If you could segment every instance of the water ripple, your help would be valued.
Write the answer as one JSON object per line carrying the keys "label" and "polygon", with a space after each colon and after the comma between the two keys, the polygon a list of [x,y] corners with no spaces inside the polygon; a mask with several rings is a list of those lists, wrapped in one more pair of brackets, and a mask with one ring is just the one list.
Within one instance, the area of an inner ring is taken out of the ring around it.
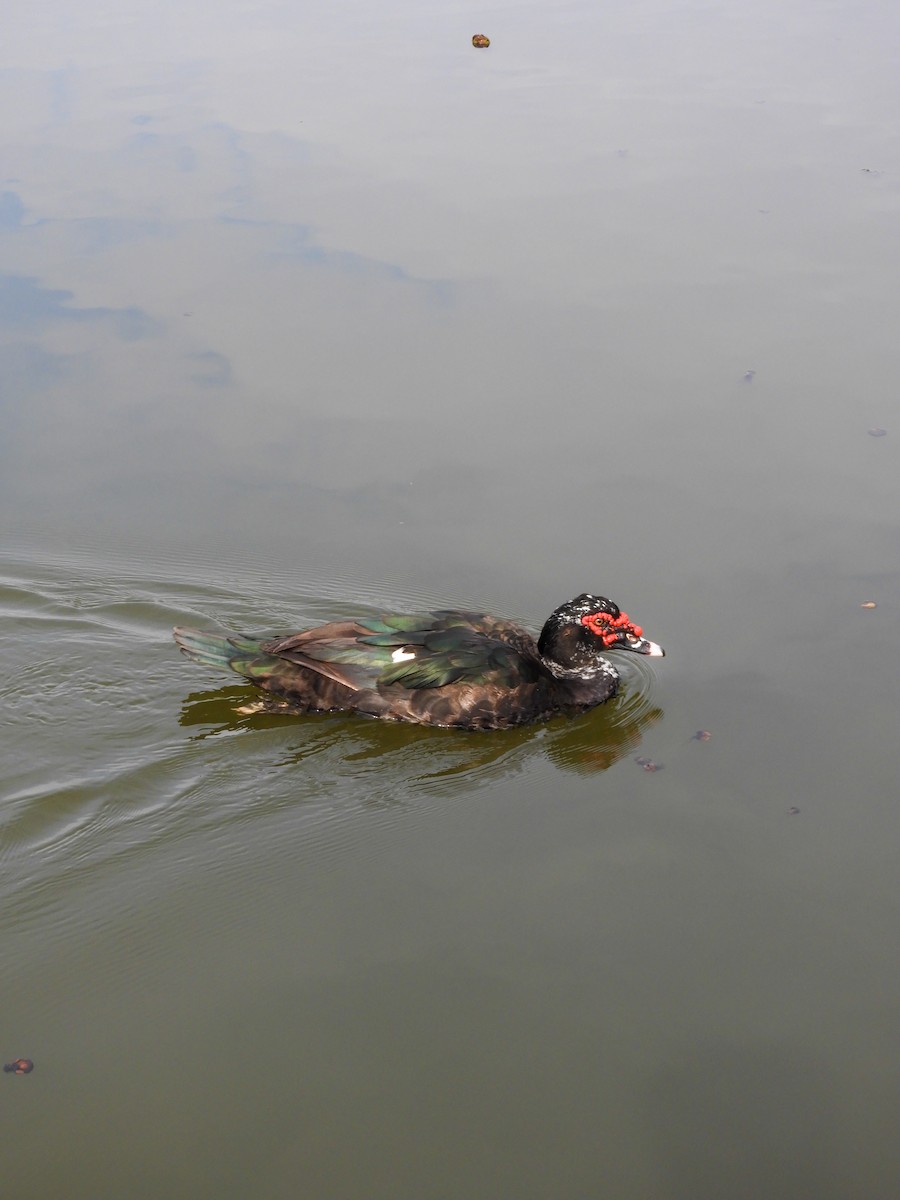
{"label": "water ripple", "polygon": [[[249,572],[237,584],[196,577],[171,578],[155,564],[138,569],[73,559],[0,563],[0,618],[3,622],[9,741],[0,812],[0,895],[35,918],[92,873],[126,863],[138,870],[134,887],[149,869],[181,870],[200,853],[210,871],[223,869],[213,851],[293,837],[327,857],[340,845],[343,829],[363,813],[392,821],[431,798],[442,802],[512,776],[536,770],[603,771],[633,749],[644,726],[660,716],[652,701],[653,673],[644,663],[617,656],[625,687],[615,701],[577,719],[495,733],[432,730],[339,716],[295,718],[237,713],[253,690],[236,682],[185,695],[197,677],[187,671],[170,638],[173,622],[214,620],[244,630],[295,628],[361,609],[360,589],[353,581],[330,580],[330,590],[357,597],[352,603]],[[429,595],[380,596],[369,588],[364,601],[406,608],[436,603]],[[65,928],[65,910],[54,915]]]}

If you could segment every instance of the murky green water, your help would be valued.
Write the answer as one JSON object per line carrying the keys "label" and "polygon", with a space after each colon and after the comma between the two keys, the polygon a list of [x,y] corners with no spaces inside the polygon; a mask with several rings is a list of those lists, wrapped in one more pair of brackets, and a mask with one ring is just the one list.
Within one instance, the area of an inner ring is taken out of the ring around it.
{"label": "murky green water", "polygon": [[[881,4],[558,5],[554,8],[256,3],[26,6],[15,0],[0,49],[0,512],[0,622],[5,700],[0,827],[1,1058],[33,1057],[32,1075],[1,1075],[5,1194],[13,1200],[185,1197],[334,1200],[687,1200],[894,1197],[900,1182],[895,1116],[900,1098],[896,741],[900,635],[897,350],[900,187],[896,10]],[[540,624],[554,606],[585,588],[611,594],[669,653],[658,665],[631,664],[618,700],[575,721],[481,736],[328,717],[301,720],[236,714],[248,689],[183,660],[169,638],[178,621],[273,633],[362,609],[466,605]]]}

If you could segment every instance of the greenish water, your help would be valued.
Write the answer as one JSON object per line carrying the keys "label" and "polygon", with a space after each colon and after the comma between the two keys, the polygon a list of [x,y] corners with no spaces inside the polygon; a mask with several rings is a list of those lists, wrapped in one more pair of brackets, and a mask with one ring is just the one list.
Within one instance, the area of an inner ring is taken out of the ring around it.
{"label": "greenish water", "polygon": [[[1,1075],[5,1196],[346,1200],[721,1200],[894,1197],[900,1183],[895,1117],[900,1096],[896,748],[900,521],[897,411],[898,15],[886,4],[680,5],[437,7],[185,3],[176,10],[148,1],[122,8],[15,5],[0,54],[0,513],[0,628],[5,710],[0,808],[1,1058],[33,1057],[32,1075]],[[540,625],[555,605],[584,589],[607,593],[668,650],[664,661],[628,664],[617,701],[576,720],[481,736],[332,717],[239,716],[248,688],[184,660],[169,637],[176,622],[273,633],[363,609],[466,605]]]}

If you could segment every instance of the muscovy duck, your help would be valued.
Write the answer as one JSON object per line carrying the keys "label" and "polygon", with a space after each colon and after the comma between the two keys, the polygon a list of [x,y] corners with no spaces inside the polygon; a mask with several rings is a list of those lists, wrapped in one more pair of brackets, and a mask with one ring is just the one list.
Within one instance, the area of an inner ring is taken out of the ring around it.
{"label": "muscovy duck", "polygon": [[607,598],[584,593],[553,611],[537,641],[520,625],[481,613],[449,610],[338,621],[283,637],[264,641],[177,627],[173,638],[185,654],[203,665],[231,669],[267,693],[281,699],[275,711],[299,713],[347,711],[384,719],[468,729],[498,729],[543,719],[562,712],[579,712],[601,704],[615,694],[620,677],[604,652],[620,649],[661,657],[665,652]]}

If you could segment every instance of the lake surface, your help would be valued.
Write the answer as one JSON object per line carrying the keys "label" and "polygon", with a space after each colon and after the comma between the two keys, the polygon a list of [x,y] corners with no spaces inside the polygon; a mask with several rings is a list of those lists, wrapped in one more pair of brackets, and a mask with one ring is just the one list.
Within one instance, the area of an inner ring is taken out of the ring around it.
{"label": "lake surface", "polygon": [[[0,625],[6,698],[0,830],[1,1058],[32,1057],[32,1075],[3,1074],[4,1192],[10,1199],[365,1200],[836,1200],[895,1197],[900,1187],[900,1001],[897,750],[900,631],[900,85],[897,6],[874,2],[454,4],[288,4],[254,1],[11,4],[0,50],[0,512]],[[252,689],[183,659],[169,637],[176,622],[277,633],[353,612],[461,605],[540,624],[557,604],[586,589],[610,595],[667,650],[667,659],[628,664],[618,699],[575,720],[486,735],[346,719],[239,715]]]}

